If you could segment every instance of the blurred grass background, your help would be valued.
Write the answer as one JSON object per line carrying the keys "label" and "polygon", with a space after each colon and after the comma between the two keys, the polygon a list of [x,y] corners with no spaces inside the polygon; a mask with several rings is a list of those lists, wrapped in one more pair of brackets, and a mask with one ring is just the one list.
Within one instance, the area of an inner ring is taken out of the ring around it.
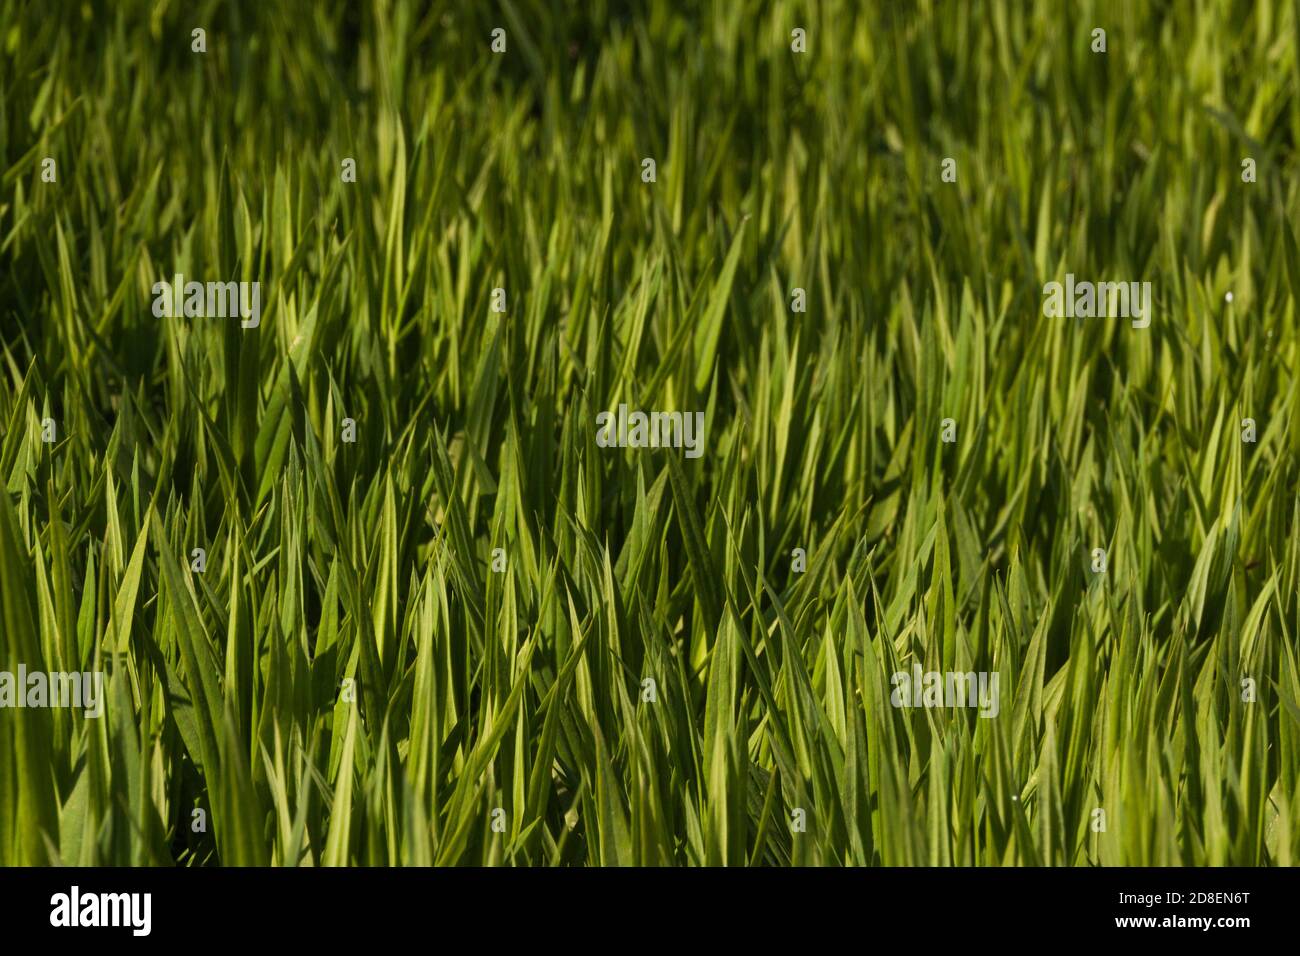
{"label": "blurred grass background", "polygon": [[[1294,864],[1300,847],[1300,735],[1296,177],[1300,2],[690,2],[0,3],[0,598],[0,669],[108,671],[107,717],[66,710],[0,709],[0,864]],[[596,447],[594,417],[619,405],[707,412],[705,455]],[[1042,317],[1042,284],[1075,277],[1153,283],[1154,322]],[[1001,713],[890,707],[890,674],[912,667],[999,673]],[[180,271],[189,279],[260,281],[263,321],[153,317],[151,285]]]}

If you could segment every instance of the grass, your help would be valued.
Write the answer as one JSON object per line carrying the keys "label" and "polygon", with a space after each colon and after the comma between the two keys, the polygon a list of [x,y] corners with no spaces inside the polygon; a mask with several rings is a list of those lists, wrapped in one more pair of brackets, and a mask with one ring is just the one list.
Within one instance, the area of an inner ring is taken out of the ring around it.
{"label": "grass", "polygon": [[[1277,1],[1124,2],[824,3],[546,3],[69,3],[63,11],[0,0],[0,670],[106,671],[106,710],[0,709],[0,864],[227,865],[524,864],[559,865],[1293,865],[1300,861],[1300,383],[1296,345],[1300,6]],[[1041,286],[1065,277],[1152,282],[1155,316],[1149,329],[1118,319],[1044,319]],[[618,407],[706,412],[705,454],[598,446],[594,416]],[[153,316],[151,285],[174,275],[261,283],[262,322]],[[912,669],[997,673],[1001,712],[890,706],[891,674]],[[808,53],[791,52],[793,28],[807,30]]]}

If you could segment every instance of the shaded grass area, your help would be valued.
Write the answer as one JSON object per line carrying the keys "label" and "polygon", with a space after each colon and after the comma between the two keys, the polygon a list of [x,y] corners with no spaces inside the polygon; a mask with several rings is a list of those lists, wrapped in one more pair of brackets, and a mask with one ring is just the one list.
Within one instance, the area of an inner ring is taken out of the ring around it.
{"label": "shaded grass area", "polygon": [[[1300,9],[1286,2],[1116,3],[581,3],[71,3],[52,10],[0,0],[0,670],[106,671],[104,718],[71,709],[0,708],[0,864],[1294,864],[1300,851],[1300,544],[1296,198]],[[705,454],[598,446],[595,415],[619,406],[706,413]],[[1153,322],[1043,318],[1042,286],[1065,278],[1152,282]],[[152,285],[174,276],[261,284],[261,322],[154,316]],[[891,706],[891,675],[913,669],[997,674],[999,711]]]}

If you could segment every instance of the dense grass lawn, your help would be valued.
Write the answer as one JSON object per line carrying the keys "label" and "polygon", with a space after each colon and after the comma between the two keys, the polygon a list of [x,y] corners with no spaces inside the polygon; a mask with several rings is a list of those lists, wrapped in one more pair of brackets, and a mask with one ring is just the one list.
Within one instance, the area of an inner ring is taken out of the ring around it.
{"label": "dense grass lawn", "polygon": [[409,864],[1293,865],[1300,861],[1300,349],[1297,345],[1300,4],[1278,0],[675,2],[520,0],[217,3],[0,0],[0,836],[0,864],[274,865]]}

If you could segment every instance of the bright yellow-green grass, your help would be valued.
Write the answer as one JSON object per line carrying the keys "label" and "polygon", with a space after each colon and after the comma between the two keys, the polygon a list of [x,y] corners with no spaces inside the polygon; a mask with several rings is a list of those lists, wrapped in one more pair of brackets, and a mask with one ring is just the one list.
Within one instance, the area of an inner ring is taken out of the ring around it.
{"label": "bright yellow-green grass", "polygon": [[[1300,861],[1300,385],[1297,341],[1300,4],[1275,0],[667,2],[512,0],[218,3],[0,0],[0,635],[0,748],[0,864],[281,865],[379,864],[1290,865]],[[1151,318],[1045,316],[1045,284],[1149,281]],[[258,321],[158,308],[156,283],[258,282]],[[617,441],[618,410],[704,415],[693,447],[626,447]],[[29,707],[24,674],[104,674],[99,718],[80,707]],[[975,675],[990,706],[900,692],[897,674]]]}

